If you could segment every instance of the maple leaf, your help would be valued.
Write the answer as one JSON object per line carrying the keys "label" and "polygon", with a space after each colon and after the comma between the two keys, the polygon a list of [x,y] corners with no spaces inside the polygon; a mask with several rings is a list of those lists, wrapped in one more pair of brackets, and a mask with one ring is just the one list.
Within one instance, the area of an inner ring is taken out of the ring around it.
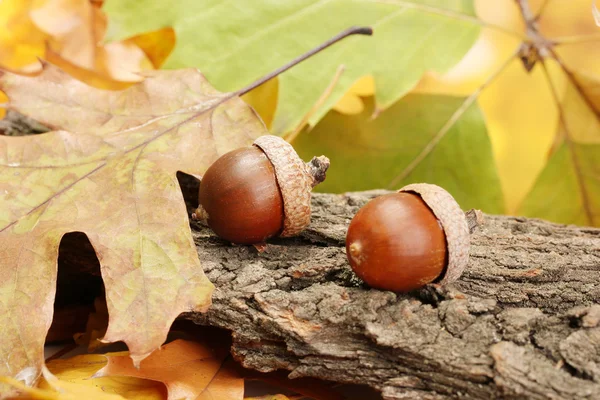
{"label": "maple leaf", "polygon": [[212,286],[203,273],[190,232],[188,217],[176,177],[177,170],[200,176],[218,156],[232,149],[250,144],[254,138],[266,133],[265,127],[252,109],[234,95],[216,91],[196,69],[148,72],[145,80],[121,91],[106,91],[89,87],[47,64],[40,75],[31,78],[2,71],[0,78],[0,89],[8,94],[12,108],[58,130],[41,135],[21,137],[0,137],[0,337],[0,375],[12,375],[31,385],[39,375],[43,360],[44,337],[51,321],[56,279],[58,246],[64,233],[78,231],[86,233],[100,261],[109,315],[109,325],[104,340],[111,342],[122,340],[128,345],[132,357],[137,363],[162,344],[173,320],[181,311],[204,310],[209,306]]}

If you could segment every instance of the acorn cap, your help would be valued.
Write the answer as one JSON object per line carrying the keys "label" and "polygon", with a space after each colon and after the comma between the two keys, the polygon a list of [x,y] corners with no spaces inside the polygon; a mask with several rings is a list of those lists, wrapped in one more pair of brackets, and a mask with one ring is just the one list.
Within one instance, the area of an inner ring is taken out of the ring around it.
{"label": "acorn cap", "polygon": [[445,190],[437,185],[421,183],[407,185],[397,192],[413,192],[419,195],[433,212],[436,217],[440,222],[444,230],[446,238],[448,255],[448,264],[439,283],[443,285],[451,283],[457,280],[461,275],[467,266],[469,258],[470,236],[467,220],[465,214],[452,196]]}
{"label": "acorn cap", "polygon": [[287,237],[296,235],[309,225],[311,212],[311,189],[324,180],[326,171],[329,166],[329,160],[323,156],[313,158],[310,163],[305,163],[297,154],[291,145],[279,136],[266,135],[256,139],[253,144],[261,149],[273,165],[284,204],[284,215],[283,230],[279,236]]}

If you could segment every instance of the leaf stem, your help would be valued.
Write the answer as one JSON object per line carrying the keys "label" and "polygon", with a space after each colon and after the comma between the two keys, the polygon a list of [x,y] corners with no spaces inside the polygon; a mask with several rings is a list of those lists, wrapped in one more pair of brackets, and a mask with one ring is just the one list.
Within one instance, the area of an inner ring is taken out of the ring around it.
{"label": "leaf stem", "polygon": [[296,58],[283,66],[268,74],[236,92],[236,95],[240,96],[247,93],[260,85],[286,71],[296,65],[343,39],[354,34],[367,35],[372,35],[373,31],[371,27],[351,27],[341,32],[335,36],[304,54]]}

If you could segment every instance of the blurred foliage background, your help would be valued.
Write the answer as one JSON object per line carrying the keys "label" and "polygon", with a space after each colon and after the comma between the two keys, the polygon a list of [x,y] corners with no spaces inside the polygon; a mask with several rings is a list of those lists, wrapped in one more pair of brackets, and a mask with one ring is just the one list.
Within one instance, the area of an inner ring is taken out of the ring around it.
{"label": "blurred foliage background", "polygon": [[380,188],[394,189],[411,182],[423,181],[445,186],[465,208],[476,207],[488,212],[524,215],[566,223],[600,226],[600,28],[594,24],[591,0],[295,0],[289,1],[147,0],[1,0],[0,5],[0,66],[33,74],[41,68],[40,59],[47,60],[94,87],[117,90],[142,79],[144,69],[198,67],[219,91],[237,90],[353,24],[373,26],[374,37],[351,37],[245,95],[273,133],[287,138],[305,159],[324,153],[332,159],[332,167],[320,191],[340,192]]}

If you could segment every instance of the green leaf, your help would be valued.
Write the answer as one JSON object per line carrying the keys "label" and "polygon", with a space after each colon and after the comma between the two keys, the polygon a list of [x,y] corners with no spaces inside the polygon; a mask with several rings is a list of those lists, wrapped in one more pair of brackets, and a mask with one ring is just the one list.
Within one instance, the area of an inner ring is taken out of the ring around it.
{"label": "green leaf", "polygon": [[352,25],[368,25],[374,28],[374,37],[351,37],[281,75],[278,107],[272,127],[274,133],[281,134],[294,128],[317,101],[332,80],[338,67],[343,64],[345,69],[331,94],[309,120],[313,124],[320,120],[358,78],[371,73],[375,78],[377,109],[387,108],[407,93],[417,82],[426,70],[446,71],[458,62],[475,41],[480,28],[475,20],[472,0],[331,0],[255,1],[249,2],[213,0],[185,0],[173,2],[149,0],[108,0],[104,4],[110,23],[108,37],[113,40],[169,26],[173,27],[177,36],[177,45],[164,67],[175,68],[190,66],[198,67],[219,90],[232,91],[242,87]]}
{"label": "green leaf", "polygon": [[600,225],[600,166],[597,161],[600,154],[600,145],[587,145],[572,143],[564,143],[554,154],[521,207],[519,213],[527,216],[547,219],[556,222],[595,226]]}
{"label": "green leaf", "polygon": [[[375,120],[371,118],[374,106],[373,98],[365,99],[366,109],[361,115],[345,116],[334,111],[330,112],[314,129],[299,136],[294,146],[305,160],[314,154],[327,154],[331,159],[331,166],[326,181],[318,186],[318,190],[336,192],[381,188],[398,189],[408,183],[423,182],[438,184],[448,190],[464,208],[479,208],[491,213],[501,213],[503,209],[503,198],[483,117],[477,105],[457,97],[410,94],[379,115]],[[435,146],[421,161],[420,154],[430,145]],[[413,163],[415,169],[407,170]],[[406,178],[398,179],[407,173]]]}

